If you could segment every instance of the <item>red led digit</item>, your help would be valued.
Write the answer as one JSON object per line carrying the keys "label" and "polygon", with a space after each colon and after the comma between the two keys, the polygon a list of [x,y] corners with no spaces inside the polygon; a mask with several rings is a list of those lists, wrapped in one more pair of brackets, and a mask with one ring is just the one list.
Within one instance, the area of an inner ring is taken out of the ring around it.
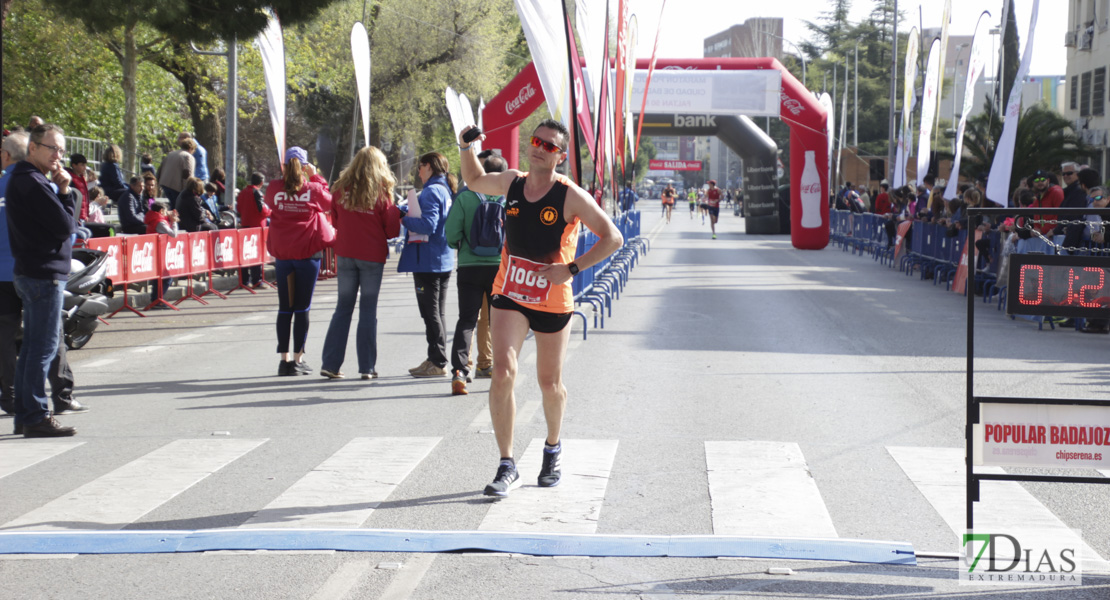
{"label": "red led digit", "polygon": [[1082,306],[1090,308],[1101,308],[1102,306],[1097,302],[1093,300],[1089,301],[1084,301],[1084,292],[1088,290],[1096,291],[1103,289],[1105,285],[1105,272],[1102,268],[1086,267],[1083,272],[1092,272],[1098,274],[1098,285],[1090,284],[1082,286],[1079,293],[1079,301]]}
{"label": "red led digit", "polygon": [[[1026,305],[1041,305],[1043,298],[1043,268],[1038,265],[1024,265],[1021,267],[1018,291],[1018,299],[1021,304]],[[1036,300],[1031,300],[1027,299],[1026,294],[1026,273],[1031,270],[1035,270],[1037,274]]]}

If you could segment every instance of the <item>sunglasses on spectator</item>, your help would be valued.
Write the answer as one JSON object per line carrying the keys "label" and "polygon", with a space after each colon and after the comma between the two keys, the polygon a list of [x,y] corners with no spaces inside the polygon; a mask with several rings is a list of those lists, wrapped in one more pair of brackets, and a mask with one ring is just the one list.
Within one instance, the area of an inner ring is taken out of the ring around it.
{"label": "sunglasses on spectator", "polygon": [[1090,199],[1095,202],[1100,201],[1105,197],[1101,195],[1097,196],[1092,196]]}
{"label": "sunglasses on spectator", "polygon": [[1071,176],[1075,175],[1075,172],[1073,171],[1067,171],[1062,173],[1063,176]]}
{"label": "sunglasses on spectator", "polygon": [[1041,177],[1033,179],[1034,184],[1035,183],[1047,181],[1047,178],[1043,177]]}
{"label": "sunglasses on spectator", "polygon": [[536,136],[531,136],[531,142],[532,146],[541,148],[550,153],[558,153],[563,151],[562,148],[555,144],[541,139]]}

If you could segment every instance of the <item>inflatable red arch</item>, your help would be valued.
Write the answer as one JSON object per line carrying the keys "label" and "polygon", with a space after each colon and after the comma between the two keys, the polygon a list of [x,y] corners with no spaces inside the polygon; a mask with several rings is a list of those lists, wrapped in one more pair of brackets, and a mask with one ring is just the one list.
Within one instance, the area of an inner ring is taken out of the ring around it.
{"label": "inflatable red arch", "polygon": [[[827,113],[812,94],[775,58],[704,58],[700,59],[657,59],[657,69],[705,70],[779,70],[782,77],[780,119],[790,127],[791,242],[797,249],[822,249],[829,243],[828,144],[826,130]],[[512,168],[516,168],[519,151],[519,124],[542,105],[544,99],[541,86],[533,64],[529,63],[506,87],[487,103],[482,115],[487,138],[484,147],[500,149]],[[820,182],[818,190],[814,190],[812,182],[806,189],[808,199],[806,227],[802,226],[802,178],[807,152],[812,152]],[[648,69],[649,59],[638,59],[637,69]],[[817,206],[813,206],[813,196],[821,198]],[[819,222],[812,218],[819,213]]]}

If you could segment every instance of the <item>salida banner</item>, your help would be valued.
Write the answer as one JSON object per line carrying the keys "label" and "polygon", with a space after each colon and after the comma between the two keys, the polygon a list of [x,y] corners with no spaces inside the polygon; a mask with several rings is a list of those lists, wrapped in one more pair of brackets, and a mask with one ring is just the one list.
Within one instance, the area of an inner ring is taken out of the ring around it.
{"label": "salida banner", "polygon": [[667,160],[653,159],[649,161],[649,169],[654,170],[696,171],[702,170],[702,161]]}

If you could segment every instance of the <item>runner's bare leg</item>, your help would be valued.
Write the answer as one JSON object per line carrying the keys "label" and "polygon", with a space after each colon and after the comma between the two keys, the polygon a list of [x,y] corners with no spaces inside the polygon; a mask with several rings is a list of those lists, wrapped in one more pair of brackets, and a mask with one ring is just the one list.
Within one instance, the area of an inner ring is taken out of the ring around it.
{"label": "runner's bare leg", "polygon": [[514,393],[515,378],[518,371],[519,354],[529,328],[528,319],[522,314],[514,310],[507,310],[490,307],[490,326],[493,350],[493,362],[492,379],[489,394],[489,408],[495,436],[501,457],[513,457],[514,425],[516,407]]}

